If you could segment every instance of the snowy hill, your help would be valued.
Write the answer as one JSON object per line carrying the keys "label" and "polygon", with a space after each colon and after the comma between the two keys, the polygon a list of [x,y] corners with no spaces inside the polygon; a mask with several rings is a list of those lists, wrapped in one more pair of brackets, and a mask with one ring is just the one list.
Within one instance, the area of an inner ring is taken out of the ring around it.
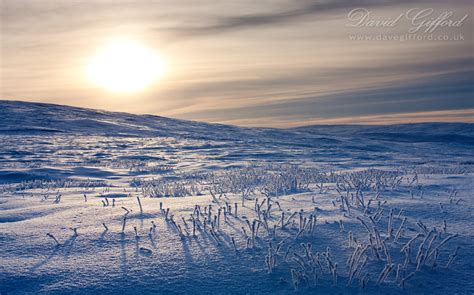
{"label": "snowy hill", "polygon": [[140,115],[118,112],[112,112],[52,104],[0,100],[0,134],[38,134],[43,133],[80,134],[118,136],[154,136],[211,139],[263,139],[278,142],[282,139],[290,136],[295,139],[309,138],[313,139],[319,136],[344,137],[363,137],[393,141],[423,142],[427,141],[438,142],[465,143],[470,144],[474,143],[474,124],[464,123],[425,123],[376,126],[358,125],[319,125],[285,129],[257,128],[245,128],[227,125],[173,119],[152,115]]}
{"label": "snowy hill", "polygon": [[[246,161],[270,161],[315,162],[337,164],[347,167],[362,160],[364,164],[379,166],[380,164],[401,163],[407,158],[412,164],[432,162],[434,160],[441,162],[456,159],[460,162],[472,163],[472,153],[469,148],[474,142],[474,124],[450,123],[435,123],[371,126],[358,125],[308,126],[288,129],[250,128],[173,119],[150,115],[139,115],[95,110],[50,104],[9,101],[0,101],[0,135],[53,135],[57,137],[76,135],[85,139],[92,136],[143,138],[162,138],[175,139],[179,143],[175,150],[182,154],[200,154],[198,161],[203,166],[222,165],[230,165],[234,166]],[[121,153],[122,149],[109,147],[105,154]],[[141,156],[153,154],[154,150],[141,149]]]}
{"label": "snowy hill", "polygon": [[58,105],[7,101],[0,102],[0,294],[348,294],[473,294],[474,247],[473,156],[473,124],[434,123],[378,126],[308,126],[288,129],[248,128],[171,119],[157,116],[109,112]]}
{"label": "snowy hill", "polygon": [[157,136],[172,137],[181,136],[193,138],[198,137],[210,137],[217,134],[224,136],[228,132],[240,131],[237,127],[172,119],[150,115],[136,115],[125,113],[111,112],[67,106],[51,104],[14,101],[0,101],[0,133],[7,134],[50,133],[73,134],[105,135],[110,136]]}
{"label": "snowy hill", "polygon": [[353,136],[384,139],[390,141],[415,142],[442,142],[460,144],[474,144],[474,124],[470,123],[414,123],[412,124],[402,124],[371,126],[373,125],[343,125],[321,126],[307,126],[291,129],[300,133],[320,134],[337,134],[341,136]]}

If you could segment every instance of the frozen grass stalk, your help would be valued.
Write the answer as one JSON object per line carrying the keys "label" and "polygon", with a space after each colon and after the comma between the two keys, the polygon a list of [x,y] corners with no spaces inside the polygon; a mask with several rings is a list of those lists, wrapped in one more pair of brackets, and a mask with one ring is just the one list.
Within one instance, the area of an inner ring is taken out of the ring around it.
{"label": "frozen grass stalk", "polygon": [[402,266],[403,265],[399,264],[397,266],[396,274],[396,278],[395,283],[397,283],[397,285],[400,281],[401,271]]}
{"label": "frozen grass stalk", "polygon": [[445,267],[445,268],[449,268],[449,267],[457,256],[458,256],[458,252],[460,248],[459,246],[457,247],[456,248],[452,254],[450,254],[449,259]]}
{"label": "frozen grass stalk", "polygon": [[77,236],[78,235],[77,230],[77,228],[69,228],[74,232],[74,236]]}
{"label": "frozen grass stalk", "polygon": [[137,200],[139,205],[140,210],[140,214],[143,214],[143,210],[140,198],[141,197],[137,196]]}
{"label": "frozen grass stalk", "polygon": [[387,232],[387,234],[390,238],[392,235],[393,231],[392,227],[393,219],[393,213],[394,215],[393,209],[391,209],[389,214],[389,218]]}
{"label": "frozen grass stalk", "polygon": [[386,264],[384,268],[380,274],[376,284],[379,285],[384,282],[386,278],[387,278],[389,274],[392,270],[394,266],[393,264]]}
{"label": "frozen grass stalk", "polygon": [[127,218],[128,217],[124,216],[122,226],[122,234],[124,234],[126,224]]}
{"label": "frozen grass stalk", "polygon": [[396,242],[398,241],[401,236],[402,232],[403,232],[403,228],[407,220],[407,218],[405,217],[402,222],[399,228],[396,233],[394,240]]}
{"label": "frozen grass stalk", "polygon": [[234,237],[231,237],[231,239],[235,252],[237,252],[237,249]]}
{"label": "frozen grass stalk", "polygon": [[404,209],[401,209],[398,214],[397,217],[397,218],[401,218],[402,213],[403,215]]}
{"label": "frozen grass stalk", "polygon": [[452,239],[457,237],[460,235],[456,234],[452,234],[454,235],[451,235],[446,238],[442,241],[440,243],[435,249],[431,250],[431,252],[426,255],[428,255],[427,257],[431,256],[436,249],[439,249],[445,244]]}
{"label": "frozen grass stalk", "polygon": [[46,235],[55,241],[57,246],[61,245],[60,244],[58,241],[52,234],[48,233]]}
{"label": "frozen grass stalk", "polygon": [[402,288],[405,288],[406,281],[407,281],[415,275],[415,272],[413,272],[411,273],[401,280],[400,284],[398,285]]}

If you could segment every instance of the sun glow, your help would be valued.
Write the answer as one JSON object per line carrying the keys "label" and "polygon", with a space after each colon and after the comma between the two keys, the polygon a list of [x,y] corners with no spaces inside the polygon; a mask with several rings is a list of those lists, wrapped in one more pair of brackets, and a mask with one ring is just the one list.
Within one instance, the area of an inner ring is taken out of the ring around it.
{"label": "sun glow", "polygon": [[162,58],[158,53],[136,43],[128,41],[121,41],[111,43],[98,52],[96,56],[91,59],[87,68],[87,76],[92,83],[113,92],[118,92],[123,93],[139,91],[144,89],[149,86],[162,76],[164,69],[164,63]]}

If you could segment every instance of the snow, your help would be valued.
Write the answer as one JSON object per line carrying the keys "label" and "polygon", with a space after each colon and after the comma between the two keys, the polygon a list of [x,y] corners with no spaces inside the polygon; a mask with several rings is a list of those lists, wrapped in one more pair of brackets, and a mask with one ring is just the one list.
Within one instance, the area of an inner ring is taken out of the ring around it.
{"label": "snow", "polygon": [[[471,274],[474,268],[473,155],[474,130],[472,124],[431,123],[381,126],[309,126],[291,129],[247,128],[186,121],[153,116],[116,113],[46,104],[0,101],[0,214],[0,294],[76,293],[181,294],[291,294],[295,293],[368,294],[472,294],[474,290]],[[408,241],[419,233],[424,234],[412,243],[410,258],[415,260],[424,238],[420,253],[429,256],[417,269],[416,263],[408,263],[404,268],[405,253],[401,251]],[[369,244],[368,231],[359,219],[367,224],[372,235],[377,231],[382,241],[362,254],[358,252]],[[203,224],[212,205],[211,221],[221,211],[219,225]],[[315,227],[300,231],[300,210],[302,223],[316,217]],[[384,267],[394,265],[384,282],[376,283]],[[261,224],[254,242],[251,238],[251,225],[257,219]],[[325,255],[328,248],[332,265],[337,264],[336,283]],[[280,219],[284,211],[286,221],[294,213],[293,219],[282,228]],[[396,235],[405,216],[407,220],[398,241]],[[351,264],[359,270],[350,284]],[[447,268],[446,264],[458,246],[458,254]],[[309,242],[312,253],[308,259],[304,248]],[[420,220],[427,228],[430,235],[417,225]],[[402,288],[400,281],[414,272]],[[270,273],[266,260],[275,261]],[[397,281],[396,269],[400,263],[402,270]],[[224,221],[224,208],[232,207]],[[362,288],[361,279],[368,277],[368,283]],[[389,235],[390,211],[393,231]],[[198,226],[193,236],[193,218]],[[316,263],[317,252],[323,271]],[[349,242],[350,232],[357,241]],[[346,196],[350,207],[343,203]],[[384,252],[385,243],[390,259]],[[242,207],[242,193],[246,199]],[[271,205],[268,216],[268,199]]]}

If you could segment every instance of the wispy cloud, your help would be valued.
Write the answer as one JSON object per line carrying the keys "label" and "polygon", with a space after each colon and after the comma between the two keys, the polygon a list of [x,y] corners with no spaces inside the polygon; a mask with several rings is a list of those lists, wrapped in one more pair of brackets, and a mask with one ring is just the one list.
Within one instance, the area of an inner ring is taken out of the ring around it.
{"label": "wispy cloud", "polygon": [[[472,109],[450,110],[421,112],[399,113],[382,115],[360,116],[347,117],[298,122],[289,123],[294,126],[326,124],[362,124],[377,125],[398,124],[411,123],[434,122],[459,122],[474,123],[474,108]],[[288,122],[281,125],[284,126],[288,126]]]}
{"label": "wispy cloud", "polygon": [[[324,18],[331,15],[330,12],[341,11],[346,13],[350,10],[358,7],[373,8],[398,5],[413,2],[406,0],[372,1],[362,0],[357,1],[345,0],[338,0],[326,1],[313,0],[307,1],[289,2],[286,6],[273,9],[270,8],[269,11],[257,13],[250,13],[238,15],[228,15],[220,16],[209,19],[205,18],[198,22],[190,25],[183,23],[168,29],[182,37],[183,35],[194,36],[222,33],[243,29],[269,26],[273,26],[290,22],[300,21],[312,17]],[[420,3],[424,1],[416,1]]]}
{"label": "wispy cloud", "polygon": [[471,97],[474,92],[474,72],[472,70],[459,73],[441,74],[409,81],[405,81],[392,86],[387,85],[360,90],[354,90],[324,95],[313,93],[304,94],[291,100],[269,100],[260,105],[210,109],[204,106],[200,111],[186,113],[188,119],[206,120],[252,126],[256,123],[283,127],[285,123],[292,126],[296,121],[298,125],[306,125],[316,121],[329,121],[333,118],[348,117],[352,118],[413,112],[438,111],[449,109],[467,109],[474,108],[474,102]]}
{"label": "wispy cloud", "polygon": [[434,111],[420,112],[398,113],[380,115],[360,116],[351,116],[326,119],[316,119],[300,121],[298,116],[284,118],[278,117],[263,121],[260,119],[230,120],[225,123],[236,124],[247,126],[276,127],[287,128],[315,125],[353,124],[380,125],[416,123],[441,122],[474,123],[474,109],[462,109],[460,110],[452,110]]}

